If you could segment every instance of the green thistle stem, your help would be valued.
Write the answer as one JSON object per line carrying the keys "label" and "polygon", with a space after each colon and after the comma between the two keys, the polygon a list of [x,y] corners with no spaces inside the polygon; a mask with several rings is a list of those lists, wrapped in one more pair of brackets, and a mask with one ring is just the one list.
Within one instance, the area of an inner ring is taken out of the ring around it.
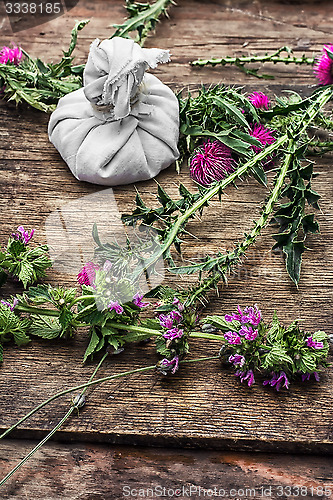
{"label": "green thistle stem", "polygon": [[55,310],[25,305],[21,304],[17,304],[19,305],[15,306],[15,311],[31,314],[41,315],[55,317],[59,317],[59,311]]}
{"label": "green thistle stem", "polygon": [[[289,47],[285,46],[280,48],[275,52],[271,54],[266,54],[263,56],[247,56],[218,58],[214,58],[202,60],[196,60],[189,63],[193,66],[200,66],[200,67],[209,65],[213,66],[220,65],[242,65],[250,63],[256,63],[271,62],[275,64],[277,63],[292,64],[300,65],[303,64],[309,65],[313,65],[315,61],[314,57],[305,57],[305,54],[301,57],[297,57],[291,56],[292,51]],[[286,51],[289,55],[285,57],[280,56],[280,53]]]}
{"label": "green thistle stem", "polygon": [[[287,134],[283,134],[279,139],[252,158],[221,182],[215,185],[207,191],[207,193],[195,203],[178,218],[173,225],[165,240],[158,251],[146,262],[146,268],[148,268],[154,264],[166,254],[178,234],[192,215],[202,207],[214,196],[225,189],[230,184],[242,176],[258,163],[284,144],[288,139]],[[133,274],[132,278],[135,282],[142,273],[142,268]]]}

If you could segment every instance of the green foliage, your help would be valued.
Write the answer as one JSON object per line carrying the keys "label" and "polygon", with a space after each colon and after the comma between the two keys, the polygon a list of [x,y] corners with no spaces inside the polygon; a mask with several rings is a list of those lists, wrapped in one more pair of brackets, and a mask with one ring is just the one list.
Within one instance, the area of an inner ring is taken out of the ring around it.
{"label": "green foliage", "polygon": [[[240,333],[240,343],[232,344],[226,340],[224,348],[220,351],[224,362],[231,366],[228,358],[232,355],[239,355],[243,357],[243,364],[236,363],[235,369],[245,373],[251,370],[255,373],[264,375],[266,377],[278,377],[281,373],[285,374],[289,382],[302,376],[308,376],[319,371],[321,367],[327,366],[327,358],[329,349],[328,336],[325,332],[317,331],[311,335],[300,329],[297,320],[287,327],[281,325],[275,311],[271,324],[265,324],[262,320],[257,327],[251,327],[259,332],[253,340],[246,339],[245,333]],[[204,320],[204,324],[210,324],[223,332],[232,331],[238,333],[244,325],[238,319],[228,323],[223,316],[209,316]],[[308,344],[309,338],[320,344],[315,348]],[[252,325],[247,323],[246,328]]]}
{"label": "green foliage", "polygon": [[206,138],[218,140],[231,148],[234,152],[242,157],[248,158],[254,155],[251,145],[262,146],[259,142],[248,133],[249,123],[259,122],[257,111],[241,90],[220,85],[208,87],[202,86],[195,97],[190,94],[185,98],[178,94],[180,110],[180,139],[179,144],[180,154],[179,165],[185,157],[192,154],[196,148]]}
{"label": "green foliage", "polygon": [[305,166],[301,166],[299,155],[303,154],[302,147],[295,156],[292,167],[289,172],[290,181],[283,191],[280,198],[287,197],[291,201],[281,204],[279,208],[274,214],[272,222],[278,224],[280,233],[272,235],[276,242],[272,249],[281,248],[286,256],[286,268],[289,275],[293,282],[297,285],[300,278],[302,255],[306,249],[305,241],[308,234],[319,232],[319,224],[314,220],[315,214],[305,214],[306,204],[318,209],[318,201],[320,197],[312,188],[311,184],[311,180],[313,176],[313,166],[311,162]]}
{"label": "green foliage", "polygon": [[78,31],[82,30],[89,21],[79,21],[72,30],[70,46],[68,50],[63,52],[63,56],[60,62],[55,64],[49,63],[45,63],[39,59],[33,59],[27,53],[23,51],[25,58],[16,66],[13,64],[0,64],[0,86],[3,90],[4,98],[17,104],[24,102],[38,110],[48,113],[54,110],[59,99],[65,95],[82,87],[82,78],[83,66],[72,66],[73,59],[72,54],[76,44]]}
{"label": "green foliage", "polygon": [[2,362],[3,356],[3,344],[7,342],[14,341],[16,345],[21,346],[26,344],[30,342],[30,339],[28,335],[30,323],[30,320],[26,319],[22,319],[12,311],[10,307],[1,303],[0,304],[0,341],[1,349],[0,347],[1,354],[0,358]]}
{"label": "green foliage", "polygon": [[126,0],[126,7],[129,18],[120,25],[113,25],[116,30],[114,34],[109,38],[119,37],[130,38],[129,33],[133,31],[137,31],[137,35],[134,41],[143,46],[145,40],[149,33],[149,32],[154,30],[157,23],[162,15],[168,16],[167,9],[170,5],[174,4],[173,0],[157,0],[151,4],[147,2],[146,3],[138,2],[134,0]]}
{"label": "green foliage", "polygon": [[21,281],[25,288],[30,284],[45,276],[45,272],[52,264],[48,255],[48,247],[45,245],[41,245],[34,248],[31,248],[29,244],[25,244],[20,240],[10,237],[8,241],[7,247],[4,252],[0,252],[0,286],[6,282],[7,278],[7,273],[15,277]]}

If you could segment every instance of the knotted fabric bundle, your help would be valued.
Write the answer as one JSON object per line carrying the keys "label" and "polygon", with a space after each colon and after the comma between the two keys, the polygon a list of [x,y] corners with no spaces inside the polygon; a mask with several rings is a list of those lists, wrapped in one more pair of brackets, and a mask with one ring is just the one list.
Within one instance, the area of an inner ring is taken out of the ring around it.
{"label": "knotted fabric bundle", "polygon": [[60,99],[56,110],[52,113],[48,129],[50,141],[54,144],[76,178],[83,181],[110,186],[131,183],[152,178],[178,158],[179,117],[178,100],[172,91],[153,75],[145,72],[148,68],[155,68],[157,64],[169,61],[169,51],[157,49],[144,49],[130,39],[114,38],[100,42],[97,38],[92,44],[83,76],[83,88],[69,94]]}

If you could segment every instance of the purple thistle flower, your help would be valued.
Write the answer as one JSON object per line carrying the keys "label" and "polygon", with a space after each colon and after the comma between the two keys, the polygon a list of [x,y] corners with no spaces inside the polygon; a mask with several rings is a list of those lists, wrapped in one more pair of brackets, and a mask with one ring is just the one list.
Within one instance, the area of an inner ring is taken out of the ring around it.
{"label": "purple thistle flower", "polygon": [[16,298],[13,299],[13,304],[9,303],[8,301],[2,300],[1,299],[1,304],[5,305],[7,307],[13,312],[15,307],[19,302],[20,301]]}
{"label": "purple thistle flower", "polygon": [[179,367],[179,358],[180,357],[176,356],[171,360],[169,360],[165,358],[158,363],[157,368],[160,372],[166,375],[168,371],[169,372],[172,372],[170,373],[175,374]]}
{"label": "purple thistle flower", "polygon": [[17,232],[12,234],[12,237],[16,240],[20,241],[26,245],[27,245],[34,235],[35,229],[32,229],[30,233],[30,235],[28,231],[25,231],[23,226],[19,226],[17,229]]}
{"label": "purple thistle flower", "polygon": [[235,170],[236,166],[235,160],[232,158],[231,149],[218,140],[212,142],[209,140],[196,150],[190,164],[190,175],[193,180],[204,186],[209,186],[212,182],[221,181],[224,179]]}
{"label": "purple thistle flower", "polygon": [[4,64],[11,63],[18,65],[22,58],[22,53],[21,48],[18,47],[13,44],[13,48],[6,46],[3,47],[0,52],[0,64]]}
{"label": "purple thistle flower", "polygon": [[248,96],[249,101],[252,103],[255,108],[263,110],[268,110],[270,107],[270,101],[268,97],[264,93],[255,91],[256,92],[254,92]]}
{"label": "purple thistle flower", "polygon": [[245,357],[241,355],[237,354],[233,355],[230,355],[228,359],[228,361],[234,365],[235,367],[237,366],[242,367],[245,363]]}
{"label": "purple thistle flower", "polygon": [[314,73],[321,85],[327,85],[333,83],[333,63],[332,59],[328,56],[327,50],[333,51],[333,44],[324,45],[322,50],[323,54],[317,61],[314,67]]}
{"label": "purple thistle flower", "polygon": [[249,134],[256,139],[262,144],[263,147],[256,146],[254,145],[251,146],[253,150],[254,150],[256,154],[263,150],[264,146],[269,145],[275,142],[276,138],[274,136],[274,131],[270,129],[264,127],[263,125],[259,124],[254,124],[250,130],[249,129]]}
{"label": "purple thistle flower", "polygon": [[236,332],[229,331],[224,334],[224,337],[227,342],[234,345],[238,345],[242,343],[241,338]]}
{"label": "purple thistle flower", "polygon": [[149,304],[148,302],[144,302],[142,301],[143,295],[144,294],[140,295],[139,293],[136,293],[133,298],[133,303],[138,307],[143,308],[148,306]]}
{"label": "purple thistle flower", "polygon": [[116,313],[118,314],[122,314],[124,311],[123,307],[116,301],[111,301],[108,306],[107,306],[110,311],[115,310]]}
{"label": "purple thistle flower", "polygon": [[91,286],[95,288],[94,282],[95,280],[96,274],[96,270],[98,270],[99,266],[90,261],[84,265],[80,271],[77,276],[77,281],[82,285]]}
{"label": "purple thistle flower", "polygon": [[289,382],[287,376],[282,370],[279,375],[273,372],[271,373],[272,377],[271,380],[265,380],[262,385],[268,385],[268,383],[271,387],[275,387],[277,391],[279,391],[281,387],[281,385],[287,389],[289,389]]}
{"label": "purple thistle flower", "polygon": [[161,326],[165,328],[170,329],[173,327],[173,322],[172,318],[168,315],[161,314],[160,316],[159,314],[159,321]]}
{"label": "purple thistle flower", "polygon": [[318,382],[320,380],[320,376],[319,376],[318,372],[313,372],[311,373],[306,373],[301,375],[302,379],[302,382],[311,380],[310,379],[311,375],[314,375],[315,380]]}
{"label": "purple thistle flower", "polygon": [[174,310],[170,312],[169,315],[173,321],[177,322],[175,323],[180,323],[182,321],[183,317],[181,313],[178,311]]}
{"label": "purple thistle flower", "polygon": [[314,340],[313,341],[313,336],[309,336],[306,340],[306,343],[308,347],[311,347],[315,349],[322,349],[324,346],[325,345],[321,342]]}
{"label": "purple thistle flower", "polygon": [[252,370],[250,370],[242,372],[241,370],[237,370],[235,374],[235,376],[239,376],[240,378],[241,383],[244,383],[242,382],[247,381],[248,386],[251,387],[255,382],[255,380],[254,375]]}
{"label": "purple thistle flower", "polygon": [[163,334],[164,339],[168,340],[172,340],[180,338],[183,336],[184,332],[182,329],[179,329],[175,327],[176,328],[174,328],[167,330],[167,332]]}

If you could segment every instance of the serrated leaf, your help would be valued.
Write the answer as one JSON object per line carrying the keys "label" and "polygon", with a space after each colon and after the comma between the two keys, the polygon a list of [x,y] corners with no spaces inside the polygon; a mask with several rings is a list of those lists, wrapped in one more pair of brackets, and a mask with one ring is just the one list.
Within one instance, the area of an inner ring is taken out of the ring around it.
{"label": "serrated leaf", "polygon": [[303,241],[297,241],[293,242],[290,242],[282,248],[287,257],[286,260],[286,268],[289,275],[293,282],[297,285],[299,281],[300,277],[300,273],[302,260],[302,255],[306,248]]}
{"label": "serrated leaf", "polygon": [[243,114],[242,114],[240,110],[229,101],[225,99],[222,99],[218,97],[215,97],[211,99],[216,105],[222,109],[224,109],[227,114],[231,116],[234,120],[247,129],[249,129],[249,125]]}
{"label": "serrated leaf", "polygon": [[315,215],[313,214],[309,214],[302,217],[301,223],[303,227],[304,233],[306,234],[310,232],[313,233],[320,232],[320,230],[318,222],[314,220]]}
{"label": "serrated leaf", "polygon": [[62,328],[57,318],[48,317],[44,316],[36,315],[32,315],[31,318],[32,322],[29,329],[29,333],[33,335],[41,337],[45,339],[51,340],[59,337],[62,332]]}
{"label": "serrated leaf", "polygon": [[93,326],[91,329],[91,335],[89,344],[85,352],[83,362],[85,362],[89,356],[91,356],[95,351],[100,341],[100,338],[96,332],[96,330]]}
{"label": "serrated leaf", "polygon": [[31,339],[22,331],[17,330],[13,330],[15,331],[12,331],[13,337],[16,344],[16,345],[20,346],[25,345],[29,343]]}

